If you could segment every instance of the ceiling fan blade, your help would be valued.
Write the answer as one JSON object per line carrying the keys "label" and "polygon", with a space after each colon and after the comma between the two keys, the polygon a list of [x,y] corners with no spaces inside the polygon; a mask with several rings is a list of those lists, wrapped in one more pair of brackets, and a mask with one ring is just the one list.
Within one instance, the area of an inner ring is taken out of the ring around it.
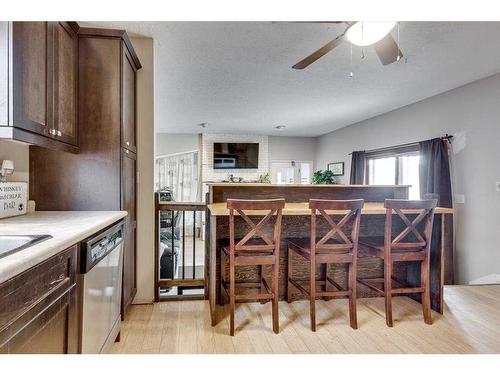
{"label": "ceiling fan blade", "polygon": [[398,60],[398,55],[400,59],[403,55],[396,42],[390,33],[374,45],[375,52],[376,52],[380,60],[383,65],[388,65]]}
{"label": "ceiling fan blade", "polygon": [[342,42],[344,38],[344,34],[341,34],[333,40],[326,44],[322,47],[293,66],[291,67],[294,69],[303,69],[305,68],[332,50],[336,47]]}
{"label": "ceiling fan blade", "polygon": [[342,24],[347,22],[345,21],[285,21],[283,22],[296,23],[312,23],[329,24]]}

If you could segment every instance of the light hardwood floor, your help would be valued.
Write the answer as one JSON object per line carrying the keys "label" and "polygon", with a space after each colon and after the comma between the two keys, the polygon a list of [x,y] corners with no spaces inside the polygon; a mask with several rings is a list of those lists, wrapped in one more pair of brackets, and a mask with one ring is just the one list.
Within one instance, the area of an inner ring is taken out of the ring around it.
{"label": "light hardwood floor", "polygon": [[236,333],[234,337],[228,335],[229,328],[227,310],[220,309],[219,313],[223,318],[215,328],[210,326],[208,301],[165,302],[152,305],[140,305],[132,306],[129,314],[122,326],[121,341],[112,347],[112,353],[343,353],[500,353],[500,285],[492,286],[450,286],[445,289],[445,312],[443,316],[433,312],[434,325],[426,325],[423,321],[420,305],[406,297],[395,297],[393,304],[395,321],[393,329],[385,326],[383,298],[358,299],[358,331],[349,327],[347,300],[318,301],[317,308],[318,331],[314,333],[309,330],[309,313],[307,301],[297,301],[290,304],[280,301],[280,335],[272,333],[270,302],[266,304],[253,303],[237,305],[236,318]]}

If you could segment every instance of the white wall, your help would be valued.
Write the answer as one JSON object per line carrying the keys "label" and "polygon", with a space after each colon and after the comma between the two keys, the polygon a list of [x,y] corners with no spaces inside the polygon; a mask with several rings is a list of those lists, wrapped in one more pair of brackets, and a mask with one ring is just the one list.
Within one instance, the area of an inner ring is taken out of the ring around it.
{"label": "white wall", "polygon": [[154,134],[154,61],[153,40],[149,38],[131,38],[132,43],[142,65],[137,74],[137,170],[138,174],[137,195],[137,280],[138,288],[134,303],[151,303],[154,298],[154,205]]}
{"label": "white wall", "polygon": [[199,150],[200,146],[200,134],[182,134],[160,133],[156,133],[156,144],[155,155],[157,156],[168,155],[188,151]]}
{"label": "white wall", "polygon": [[453,144],[455,154],[453,159],[454,171],[454,194],[465,194],[465,204],[456,204],[456,258],[455,267],[457,279],[462,284],[487,275],[500,273],[500,192],[495,192],[495,181],[500,181],[500,74],[455,89],[422,101],[330,133],[318,138],[318,145],[316,155],[316,169],[325,168],[328,162],[346,161],[346,175],[342,182],[348,182],[350,170],[350,152],[354,150],[367,150],[433,138],[447,133],[456,135]]}
{"label": "white wall", "polygon": [[269,136],[269,162],[281,160],[302,161],[312,161],[314,170],[314,164],[317,141],[317,138],[313,137],[297,137],[275,136]]}

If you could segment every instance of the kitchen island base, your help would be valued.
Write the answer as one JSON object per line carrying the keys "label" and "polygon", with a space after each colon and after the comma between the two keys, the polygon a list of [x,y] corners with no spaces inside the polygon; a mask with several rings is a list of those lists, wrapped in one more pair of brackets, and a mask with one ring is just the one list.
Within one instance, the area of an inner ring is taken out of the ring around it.
{"label": "kitchen island base", "polygon": [[[208,295],[210,303],[212,325],[217,324],[216,307],[220,297],[220,245],[229,237],[228,212],[224,208],[226,198],[250,199],[265,198],[259,192],[259,184],[212,184],[208,195],[209,219],[207,225],[207,252],[209,260],[208,275]],[[362,212],[360,231],[360,238],[366,236],[383,236],[386,212],[382,202],[387,198],[406,198],[408,187],[395,186],[391,187],[344,185],[322,186],[306,185],[311,198],[334,199],[365,199],[365,207]],[[301,186],[265,185],[267,199],[285,197],[287,205],[283,211],[282,234],[279,277],[280,300],[285,298],[288,254],[287,249],[287,239],[308,237],[310,230],[310,211],[304,201],[306,195]],[[437,208],[434,220],[431,248],[431,306],[434,311],[443,313],[443,294],[444,276],[451,266],[445,257],[446,253],[453,253],[453,232],[450,220],[445,219],[453,213],[453,209]],[[410,287],[420,286],[420,264],[416,262],[399,262],[395,265],[394,278]],[[357,278],[383,278],[383,261],[373,257],[358,255]],[[342,287],[346,289],[347,275],[346,265],[339,265],[316,267],[316,278],[323,281],[327,275]],[[260,281],[260,272],[259,268],[249,266],[236,268],[236,278],[240,281]],[[298,257],[293,257],[292,264],[295,278],[307,281],[309,277],[309,265]],[[358,298],[367,298],[379,296],[373,291],[358,283],[357,288]],[[241,220],[236,220],[235,233],[244,233],[247,225]],[[326,222],[318,221],[318,232],[329,230]],[[410,294],[409,297],[420,302],[420,294]],[[264,268],[263,273],[266,278],[270,272]],[[234,185],[244,185],[239,189],[235,190]],[[294,297],[304,299],[298,292]],[[258,212],[250,212],[249,215],[257,216]],[[408,213],[409,219],[415,215]]]}

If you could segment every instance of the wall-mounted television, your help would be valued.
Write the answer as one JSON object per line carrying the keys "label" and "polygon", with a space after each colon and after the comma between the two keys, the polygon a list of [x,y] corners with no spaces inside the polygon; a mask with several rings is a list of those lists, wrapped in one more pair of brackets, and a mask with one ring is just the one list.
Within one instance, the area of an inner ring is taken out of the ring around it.
{"label": "wall-mounted television", "polygon": [[214,169],[258,169],[259,147],[259,143],[214,143]]}

